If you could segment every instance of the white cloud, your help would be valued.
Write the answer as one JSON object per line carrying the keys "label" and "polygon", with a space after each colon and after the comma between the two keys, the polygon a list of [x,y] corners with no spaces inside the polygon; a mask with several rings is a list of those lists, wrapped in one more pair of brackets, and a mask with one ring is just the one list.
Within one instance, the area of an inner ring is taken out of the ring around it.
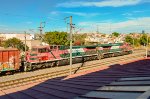
{"label": "white cloud", "polygon": [[136,10],[134,11],[126,12],[122,14],[122,15],[126,17],[126,18],[131,20],[132,18],[132,20],[135,19],[136,19],[135,16],[141,13],[145,12],[145,13],[150,11],[148,10]]}
{"label": "white cloud", "polygon": [[0,25],[1,28],[6,27],[8,26],[5,25]]}
{"label": "white cloud", "polygon": [[91,16],[96,16],[101,14],[98,13],[88,13],[76,12],[62,12],[65,13],[75,15],[88,17]]}
{"label": "white cloud", "polygon": [[76,12],[62,12],[68,14],[72,14],[80,16],[86,16],[87,14],[86,13]]}
{"label": "white cloud", "polygon": [[112,32],[116,32],[114,31],[124,33],[137,32],[141,32],[142,30],[146,30],[145,31],[150,33],[150,24],[149,26],[150,21],[150,17],[143,17],[141,18],[133,19],[125,21],[115,23],[105,22],[106,23],[102,22],[82,22],[78,23],[78,25],[86,28],[84,32],[87,32],[93,30],[91,31],[95,31],[97,30],[97,26],[99,27],[99,31],[103,33],[110,33],[110,31]]}
{"label": "white cloud", "polygon": [[76,12],[66,11],[62,12],[58,11],[53,11],[49,13],[52,15],[66,14],[76,15],[80,16],[89,17],[100,15],[100,13],[90,13]]}
{"label": "white cloud", "polygon": [[103,7],[117,7],[126,6],[135,5],[145,2],[150,2],[147,0],[105,0],[101,1],[93,2],[86,1],[88,2],[84,1],[86,2],[81,1],[83,2],[67,2],[56,5],[59,7],[69,7],[67,8],[72,7],[86,7],[90,6]]}
{"label": "white cloud", "polygon": [[130,13],[124,13],[121,15],[128,16],[132,16],[134,14]]}
{"label": "white cloud", "polygon": [[149,10],[136,10],[134,11],[126,12],[121,15],[127,16],[130,16],[141,13],[145,12],[149,12]]}
{"label": "white cloud", "polygon": [[138,11],[133,11],[133,13],[137,13],[146,12],[148,10],[136,10]]}
{"label": "white cloud", "polygon": [[28,24],[32,24],[34,22],[29,21],[24,23]]}
{"label": "white cloud", "polygon": [[49,13],[53,15],[58,15],[60,13],[57,11],[53,11]]}

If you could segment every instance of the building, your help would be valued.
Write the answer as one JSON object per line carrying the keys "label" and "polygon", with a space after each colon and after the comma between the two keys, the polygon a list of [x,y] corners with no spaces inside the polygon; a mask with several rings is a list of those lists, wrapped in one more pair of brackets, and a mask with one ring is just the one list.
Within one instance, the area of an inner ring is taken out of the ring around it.
{"label": "building", "polygon": [[[21,40],[25,40],[25,34],[11,33],[3,33],[5,34],[0,34],[0,37],[2,37],[6,40],[14,37]],[[26,40],[30,40],[34,39],[34,34],[26,34]]]}
{"label": "building", "polygon": [[[25,34],[9,33],[2,33],[4,34],[0,34],[0,39],[2,39],[4,41],[11,38],[16,37],[14,38],[20,39],[25,45]],[[43,43],[39,40],[34,40],[34,36],[36,35],[33,34],[26,34],[26,44],[29,48],[30,49],[34,44],[34,46],[38,46],[39,45]]]}

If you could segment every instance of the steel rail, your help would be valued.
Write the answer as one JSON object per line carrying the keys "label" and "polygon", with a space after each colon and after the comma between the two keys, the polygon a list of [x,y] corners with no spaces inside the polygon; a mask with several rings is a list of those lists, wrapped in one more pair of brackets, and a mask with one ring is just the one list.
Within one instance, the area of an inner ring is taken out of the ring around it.
{"label": "steel rail", "polygon": [[[17,79],[9,81],[3,82],[0,83],[0,90],[4,90],[20,86],[28,84],[37,82],[41,82],[41,81],[50,79],[58,77],[67,76],[68,74],[69,68],[64,70],[52,72],[40,75],[37,75],[25,78]],[[78,72],[82,72],[86,70],[88,70],[94,68],[100,68],[100,66],[105,66],[112,65],[125,60],[126,61],[138,59],[143,58],[144,54],[136,54],[134,55],[128,55],[124,57],[120,58],[120,56],[117,60],[115,57],[115,59],[113,58],[107,61],[105,61],[100,63],[88,64],[82,67],[78,70]],[[75,71],[79,68],[77,67],[73,67],[72,70],[73,73]]]}

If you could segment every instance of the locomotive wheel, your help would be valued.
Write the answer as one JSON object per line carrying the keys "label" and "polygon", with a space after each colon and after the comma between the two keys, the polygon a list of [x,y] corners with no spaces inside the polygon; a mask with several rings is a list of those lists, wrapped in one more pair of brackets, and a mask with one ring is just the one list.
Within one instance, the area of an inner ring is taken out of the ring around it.
{"label": "locomotive wheel", "polygon": [[89,55],[88,60],[91,61],[91,56],[90,57]]}
{"label": "locomotive wheel", "polygon": [[97,60],[97,56],[94,56],[94,60]]}
{"label": "locomotive wheel", "polygon": [[7,72],[1,72],[0,74],[3,75],[7,74],[5,73]]}
{"label": "locomotive wheel", "polygon": [[92,56],[92,60],[95,60],[95,56]]}
{"label": "locomotive wheel", "polygon": [[122,54],[123,55],[127,54],[123,51]]}
{"label": "locomotive wheel", "polygon": [[68,65],[70,61],[68,58],[65,62],[65,65]]}
{"label": "locomotive wheel", "polygon": [[82,62],[82,58],[80,57],[78,58],[76,58],[76,63],[78,63]]}
{"label": "locomotive wheel", "polygon": [[132,54],[134,52],[132,51],[128,51],[128,54]]}
{"label": "locomotive wheel", "polygon": [[13,71],[11,71],[12,76],[15,72],[14,69]]}
{"label": "locomotive wheel", "polygon": [[25,64],[24,69],[24,71],[27,72],[27,66]]}
{"label": "locomotive wheel", "polygon": [[59,66],[60,65],[60,61],[56,61],[56,66]]}
{"label": "locomotive wheel", "polygon": [[128,55],[128,52],[126,50],[125,55]]}
{"label": "locomotive wheel", "polygon": [[90,57],[88,55],[86,58],[86,61],[89,61],[90,59]]}
{"label": "locomotive wheel", "polygon": [[50,65],[50,67],[54,67],[55,63],[53,62],[51,62]]}
{"label": "locomotive wheel", "polygon": [[97,56],[98,60],[102,59],[101,55],[99,55]]}
{"label": "locomotive wheel", "polygon": [[[65,60],[61,60],[61,65],[67,65],[67,62],[69,61]],[[69,64],[69,63],[68,62],[68,64]]]}
{"label": "locomotive wheel", "polygon": [[94,58],[94,56],[91,56],[90,58],[91,62]]}
{"label": "locomotive wheel", "polygon": [[114,54],[115,57],[119,56],[119,54],[120,53],[116,52]]}
{"label": "locomotive wheel", "polygon": [[87,57],[85,57],[83,59],[85,63],[87,61]]}
{"label": "locomotive wheel", "polygon": [[44,65],[43,68],[48,68],[49,67],[49,63],[45,63],[45,67]]}
{"label": "locomotive wheel", "polygon": [[72,64],[75,64],[76,62],[76,58],[73,58],[72,60]]}
{"label": "locomotive wheel", "polygon": [[112,55],[113,58],[115,56],[113,52]]}
{"label": "locomotive wheel", "polygon": [[63,60],[61,62],[62,65],[68,65],[69,64],[69,60],[67,59]]}
{"label": "locomotive wheel", "polygon": [[32,68],[30,63],[26,63],[24,67],[24,71],[26,72],[31,70]]}

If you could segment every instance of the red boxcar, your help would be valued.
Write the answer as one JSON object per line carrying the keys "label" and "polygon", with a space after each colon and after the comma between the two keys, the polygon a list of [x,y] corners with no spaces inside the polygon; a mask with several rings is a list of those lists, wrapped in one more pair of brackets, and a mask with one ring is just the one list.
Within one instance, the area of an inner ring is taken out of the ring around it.
{"label": "red boxcar", "polygon": [[20,69],[20,51],[17,49],[13,48],[9,48],[5,49],[6,48],[0,48],[0,72],[4,72],[18,70]]}

